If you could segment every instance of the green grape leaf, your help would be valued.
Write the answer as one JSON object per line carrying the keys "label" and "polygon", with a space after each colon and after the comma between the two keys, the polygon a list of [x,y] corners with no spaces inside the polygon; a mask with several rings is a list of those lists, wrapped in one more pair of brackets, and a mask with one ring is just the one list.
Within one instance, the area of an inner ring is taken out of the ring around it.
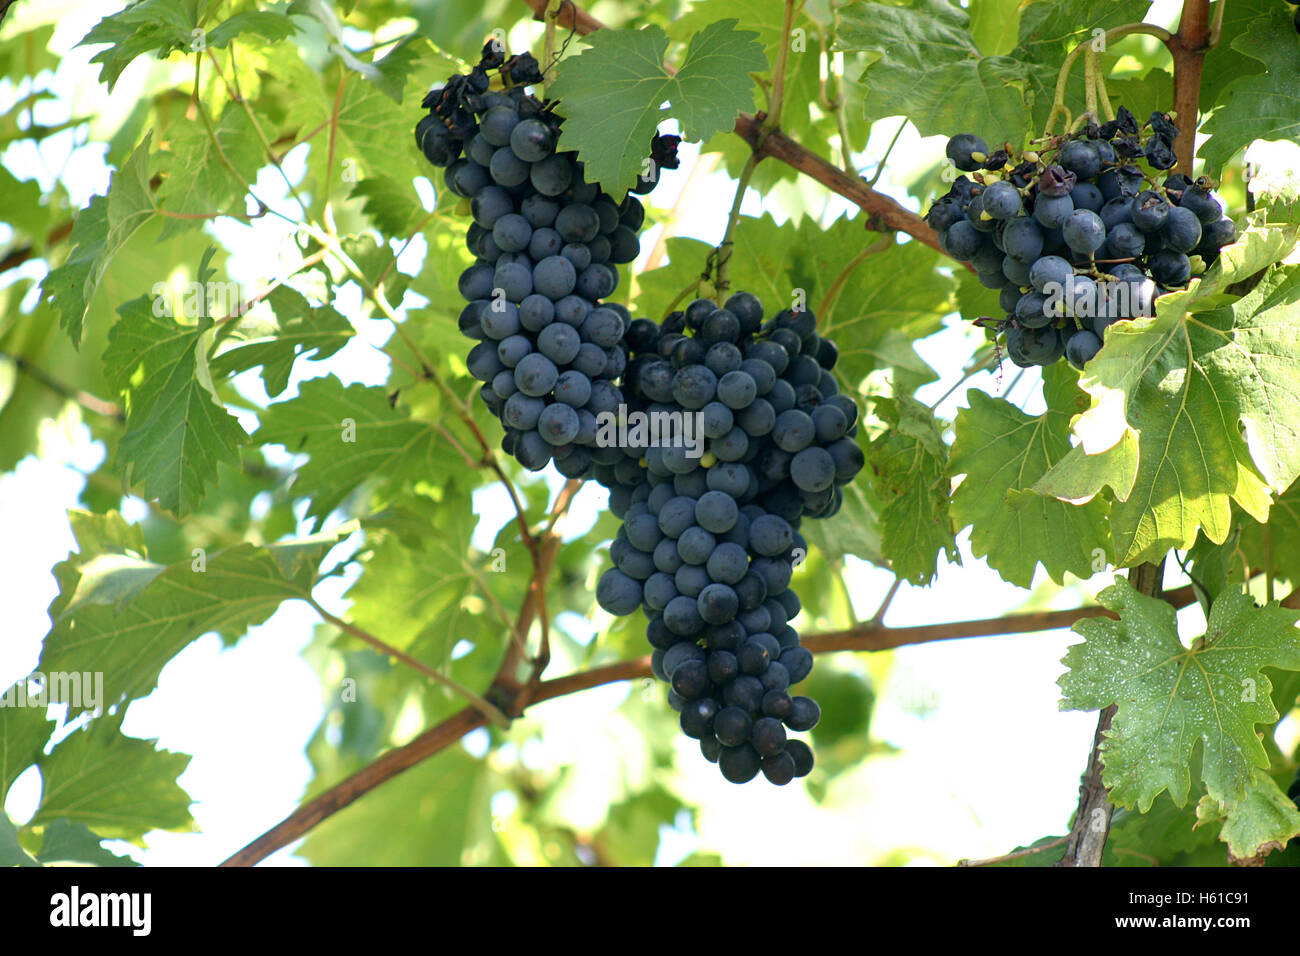
{"label": "green grape leaf", "polygon": [[948,479],[946,475],[948,452],[938,424],[929,409],[907,396],[878,400],[872,410],[887,426],[869,445],[868,459],[874,495],[883,505],[879,515],[883,531],[882,551],[891,568],[900,578],[919,585],[929,584],[937,572],[937,555],[943,552],[951,564],[961,564],[949,509]]}
{"label": "green grape leaf", "polygon": [[[864,229],[862,219],[839,218],[824,229],[806,216],[799,224],[778,225],[770,215],[754,218],[742,217],[735,232],[730,278],[731,291],[745,290],[760,297],[767,317],[796,304],[810,308],[817,317],[817,332],[833,339],[839,351],[836,376],[854,390],[872,370],[902,367],[929,382],[936,375],[916,352],[911,342],[941,329],[943,316],[952,309],[952,283],[935,275],[936,253],[919,243],[894,245],[861,257],[880,237]],[[642,275],[637,310],[658,319],[683,286],[700,273],[712,247],[695,239],[675,238],[668,241],[669,265]]]}
{"label": "green grape leaf", "polygon": [[42,202],[42,188],[37,179],[19,180],[6,168],[0,165],[0,195],[5,195],[5,206],[0,212],[0,220],[12,226],[17,233],[24,234],[32,240],[33,252],[44,252],[46,235],[51,213],[51,206]]}
{"label": "green grape leaf", "polygon": [[101,838],[82,823],[71,821],[65,818],[58,818],[45,827],[42,846],[38,859],[41,864],[78,863],[106,867],[132,867],[140,865],[130,858],[116,855],[102,846]]}
{"label": "green grape leaf", "polygon": [[1207,795],[1202,797],[1196,809],[1199,824],[1223,820],[1219,839],[1227,845],[1233,862],[1259,864],[1271,851],[1283,849],[1290,840],[1300,835],[1300,814],[1294,801],[1284,793],[1273,778],[1264,770],[1256,769],[1246,787],[1244,797],[1223,807]]}
{"label": "green grape leaf", "polygon": [[670,77],[663,66],[669,38],[660,27],[651,25],[637,30],[601,30],[583,39],[590,47],[578,56],[565,60],[547,95],[564,102],[566,119],[560,143],[563,148],[577,149],[589,179],[599,182],[611,195],[621,195],[642,172],[657,125],[667,117],[661,105],[668,101],[687,138],[701,141],[733,126],[737,113],[753,110],[751,72],[764,71],[769,67],[756,33],[736,30],[737,19],[716,21],[694,35],[678,72]]}
{"label": "green grape leaf", "polygon": [[190,763],[190,756],[156,749],[156,741],[123,736],[116,718],[102,718],[68,736],[38,761],[43,781],[41,803],[30,825],[51,825],[58,820],[87,826],[102,838],[116,838],[141,843],[143,835],[152,829],[183,830],[192,824],[189,808],[191,799],[176,781]]}
{"label": "green grape leaf", "polygon": [[1290,9],[1274,3],[1269,14],[1253,21],[1245,34],[1232,39],[1232,49],[1265,64],[1265,72],[1242,76],[1228,84],[1218,96],[1213,112],[1201,129],[1211,137],[1198,150],[1211,170],[1221,170],[1234,154],[1256,139],[1300,141],[1300,88],[1295,80],[1300,71],[1300,48],[1297,44]]}
{"label": "green grape leaf", "polygon": [[[351,587],[346,596],[353,602],[351,620],[362,628],[383,634],[387,641],[438,668],[449,662],[450,651],[462,639],[476,644],[483,624],[500,632],[503,623],[488,611],[459,618],[462,600],[491,578],[493,586],[504,577],[509,585],[514,576],[487,573],[487,566],[477,566],[469,542],[478,521],[467,490],[461,495],[438,502],[436,509],[426,498],[413,513],[420,528],[417,549],[394,533],[384,535],[366,562],[366,572]],[[506,593],[497,594],[494,586],[493,597],[505,603]],[[437,535],[428,534],[436,521]]]}
{"label": "green grape leaf", "polygon": [[238,462],[239,448],[249,436],[215,396],[208,374],[202,341],[213,320],[203,317],[196,326],[184,326],[167,316],[155,315],[155,300],[142,295],[119,308],[121,318],[111,331],[104,361],[109,376],[126,396],[127,412],[126,430],[118,447],[118,461],[132,480],[142,482],[145,494],[158,500],[161,506],[182,516],[197,507],[219,463]]}
{"label": "green grape leaf", "polygon": [[38,759],[56,726],[55,722],[46,718],[44,707],[19,705],[29,703],[25,687],[14,684],[0,696],[0,808],[14,780]]}
{"label": "green grape leaf", "polygon": [[79,345],[87,312],[111,259],[142,225],[157,213],[157,205],[149,183],[149,145],[153,133],[149,133],[117,172],[113,174],[107,197],[93,197],[88,206],[77,216],[71,236],[72,250],[63,264],[50,272],[43,284],[43,292],[60,315],[60,323],[75,344]]}
{"label": "green grape leaf", "polygon": [[312,18],[318,22],[333,39],[338,40],[342,35],[343,26],[338,14],[335,4],[321,0],[291,0],[285,15],[295,15]]}
{"label": "green grape leaf", "polygon": [[60,64],[61,57],[49,47],[57,25],[53,22],[38,26],[24,23],[24,28],[9,31],[9,35],[0,39],[0,77],[8,78],[16,85],[25,78],[39,75],[44,70],[57,70]]}
{"label": "green grape leaf", "polygon": [[[824,59],[819,53],[819,31],[816,14],[806,6],[796,13],[792,28],[797,31],[789,42],[783,31],[785,0],[697,0],[664,27],[674,42],[684,42],[713,22],[728,17],[739,17],[739,29],[755,31],[768,63],[775,63],[785,42],[791,43],[786,72],[781,128],[784,134],[818,155],[828,155],[839,148],[839,130],[823,110]],[[721,152],[728,174],[738,177],[752,152],[749,145],[727,128],[702,146],[702,152]],[[771,199],[771,187],[783,181],[797,182],[800,172],[786,163],[762,162],[751,171],[750,187]],[[869,128],[866,120],[857,109],[846,109],[843,114],[850,143],[856,150],[866,145]],[[857,57],[850,56],[841,76],[845,103],[859,103],[862,94],[851,77],[858,71]],[[820,205],[820,200],[806,207],[813,210]],[[828,15],[822,18],[821,26],[827,25]]]}
{"label": "green grape leaf", "polygon": [[[263,547],[244,544],[210,555],[200,554],[171,565],[148,565],[143,554],[129,564],[104,560],[121,554],[123,549],[108,536],[119,515],[74,515],[74,528],[80,550],[54,568],[61,592],[49,608],[53,625],[43,644],[40,669],[45,673],[70,672],[103,673],[103,706],[149,695],[165,663],[206,632],[241,635],[248,627],[265,621],[283,601],[309,596],[321,559],[349,526],[325,534]],[[88,573],[98,579],[92,594],[82,598],[81,582]],[[92,709],[85,700],[82,706],[70,706],[70,714]],[[142,588],[138,585],[145,570],[153,576]],[[129,579],[122,585],[113,580],[116,576]]]}
{"label": "green grape leaf", "polygon": [[0,867],[27,866],[36,866],[40,865],[21,847],[17,830],[1,806],[0,808]]}
{"label": "green grape leaf", "polygon": [[331,48],[348,68],[359,74],[396,103],[401,103],[405,87],[410,74],[429,50],[429,43],[424,37],[409,36],[393,46],[383,57],[372,62],[363,61],[340,43],[334,44]]}
{"label": "green grape leaf", "polygon": [[256,443],[284,445],[290,452],[310,454],[310,459],[296,474],[294,489],[296,496],[312,499],[307,515],[316,518],[317,526],[361,484],[376,475],[395,481],[426,479],[441,472],[448,449],[438,447],[437,429],[431,423],[412,420],[405,411],[393,408],[384,389],[356,384],[345,386],[333,375],[304,382],[296,398],[272,404],[261,417],[262,426],[252,438]]}
{"label": "green grape leaf", "polygon": [[131,554],[110,551],[95,556],[81,566],[76,589],[71,595],[65,606],[67,612],[75,612],[86,605],[111,605],[118,609],[128,604],[163,571],[164,567]]}
{"label": "green grape leaf", "polygon": [[[158,283],[161,277],[190,274],[211,238],[196,230],[160,246],[155,242],[164,221],[156,216],[106,263],[87,313],[94,318],[86,323],[79,344],[61,330],[59,313],[47,300],[25,315],[19,307],[29,290],[26,280],[20,280],[8,290],[10,309],[0,320],[7,330],[0,335],[0,348],[90,393],[108,400],[117,398],[111,385],[105,381],[102,359],[115,306]],[[69,412],[69,400],[27,374],[14,378],[12,395],[0,388],[0,397],[8,396],[0,405],[0,471],[10,469],[27,454],[38,454],[47,420],[64,421]],[[108,421],[94,414],[87,419],[95,430],[95,437],[108,443],[110,460],[121,427],[116,423],[101,430],[99,423]],[[117,505],[110,486],[121,483],[94,480],[82,494],[110,498],[105,507]],[[13,365],[0,358],[0,379]],[[93,197],[92,204],[103,204],[104,196]],[[102,469],[102,477],[109,477],[111,469]]]}
{"label": "green grape leaf", "polygon": [[[693,238],[674,236],[666,240],[667,264],[638,274],[638,296],[630,305],[635,315],[649,317],[656,322],[661,321],[669,311],[668,307],[684,287],[699,282],[707,257],[714,247],[703,241]],[[764,303],[765,313],[772,311],[762,293],[745,286],[746,277],[736,278],[733,273],[732,288],[755,292]],[[733,255],[732,268],[742,267],[747,263],[740,255]],[[736,237],[743,233],[748,220],[743,220],[736,231]],[[684,302],[689,303],[695,296],[696,290],[692,289]]]}
{"label": "green grape leaf", "polygon": [[[1238,546],[1251,568],[1266,568],[1276,577],[1300,584],[1300,481],[1297,481],[1282,495],[1275,500],[1269,514],[1267,523],[1263,524],[1245,517],[1241,518],[1241,534]],[[1230,569],[1240,572],[1240,558],[1236,567]]]}
{"label": "green grape leaf", "polygon": [[1066,571],[1085,579],[1098,569],[1096,558],[1107,554],[1106,505],[1099,499],[1080,507],[1027,492],[1041,475],[1070,451],[1069,417],[1088,401],[1077,387],[1077,374],[1060,364],[1044,371],[1044,392],[1048,410],[1038,416],[1029,416],[1010,403],[972,388],[967,394],[969,407],[958,412],[948,469],[952,475],[966,475],[951,497],[951,510],[955,527],[972,526],[971,546],[975,556],[981,556],[1010,583],[1028,588],[1039,562],[1056,583],[1063,583]]}
{"label": "green grape leaf", "polygon": [[301,293],[289,286],[282,285],[275,288],[266,299],[276,315],[277,325],[263,336],[236,345],[222,352],[211,361],[211,373],[222,378],[261,365],[263,379],[268,395],[276,397],[286,389],[295,360],[300,358],[325,359],[337,353],[355,333],[346,318],[328,304],[313,308]]}
{"label": "green grape leaf", "polygon": [[1197,826],[1196,807],[1189,803],[1177,807],[1167,794],[1162,794],[1145,813],[1123,808],[1115,809],[1102,865],[1135,866],[1167,865],[1178,866],[1194,865],[1195,858],[1217,854],[1222,857],[1222,849],[1216,849],[1214,828]]}
{"label": "green grape leaf", "polygon": [[157,214],[157,204],[152,192],[148,151],[152,137],[151,131],[144,138],[117,174],[112,177],[108,194],[108,250],[115,251],[121,248],[138,229]]}
{"label": "green grape leaf", "polygon": [[199,122],[177,124],[168,132],[169,149],[161,154],[159,166],[165,177],[157,193],[158,206],[183,217],[168,217],[160,238],[164,240],[187,230],[201,228],[206,217],[229,212],[243,216],[243,200],[247,184],[254,182],[264,159],[263,149],[248,114],[235,104],[229,104],[215,124],[212,134]]}
{"label": "green grape leaf", "polygon": [[372,234],[345,236],[341,242],[342,248],[358,267],[362,273],[373,281],[382,275],[387,276],[380,285],[390,302],[400,302],[410,281],[410,277],[394,268],[395,254],[387,244],[377,241]]}
{"label": "green grape leaf", "polygon": [[1211,608],[1206,633],[1186,648],[1179,639],[1174,609],[1166,602],[1140,594],[1121,578],[1098,596],[1099,603],[1119,615],[1119,621],[1092,617],[1073,626],[1086,640],[1070,647],[1063,661],[1069,670],[1059,680],[1062,710],[1098,710],[1115,703],[1119,706],[1102,747],[1103,779],[1115,804],[1147,811],[1158,794],[1167,790],[1178,807],[1186,802],[1191,779],[1190,764],[1199,741],[1201,752],[1200,776],[1210,797],[1223,804],[1242,800],[1256,768],[1268,768],[1268,758],[1256,732],[1257,723],[1274,724],[1279,717],[1270,697],[1272,684],[1261,667],[1300,671],[1300,634],[1294,626],[1300,614],[1274,605],[1259,609],[1247,595],[1234,590],[1222,592]]}
{"label": "green grape leaf", "polygon": [[[328,125],[337,134],[334,151],[314,150],[308,157],[308,189],[324,189],[326,175],[334,182],[354,176],[358,181],[382,174],[401,184],[417,199],[412,181],[418,176],[428,176],[434,171],[415,144],[413,133],[416,118],[409,107],[403,107],[375,83],[365,81],[343,67],[326,71],[323,76],[304,61],[293,44],[279,44],[268,53],[268,62],[292,94],[284,121],[285,128],[309,130]],[[423,88],[425,75],[431,80],[438,67],[425,60],[406,82],[406,93]],[[326,168],[331,155],[336,165],[332,170]]]}
{"label": "green grape leaf", "polygon": [[388,176],[381,175],[367,178],[357,183],[351,194],[351,198],[361,200],[363,211],[385,236],[402,237],[409,236],[426,214],[416,195],[409,186],[403,186]]}
{"label": "green grape leaf", "polygon": [[1139,463],[1139,442],[1135,432],[1130,428],[1124,430],[1121,440],[1111,448],[1098,454],[1087,455],[1081,445],[1074,446],[1048,469],[1030,489],[1036,494],[1051,496],[1071,504],[1085,504],[1091,501],[1103,487],[1109,487],[1117,501],[1126,501],[1136,480]]}
{"label": "green grape leaf", "polygon": [[681,799],[661,786],[652,785],[610,807],[606,821],[598,836],[599,845],[620,865],[649,867],[653,865],[659,847],[661,827],[671,826],[678,813],[684,809]]}
{"label": "green grape leaf", "polygon": [[[1275,267],[1238,299],[1228,290],[1289,253],[1297,241],[1294,227],[1251,226],[1237,244],[1225,248],[1214,268],[1188,288],[1156,299],[1156,317],[1116,323],[1107,329],[1104,347],[1088,365],[1079,384],[1092,397],[1092,405],[1073,425],[1089,457],[1113,447],[1131,430],[1140,436],[1138,469],[1131,489],[1121,488],[1124,456],[1114,456],[1103,463],[1089,462],[1094,492],[1108,481],[1122,499],[1111,507],[1111,524],[1118,566],[1158,560],[1170,549],[1190,547],[1200,528],[1213,543],[1222,543],[1231,530],[1233,501],[1258,521],[1267,520],[1270,490],[1281,494],[1300,473],[1300,378],[1293,356],[1294,343],[1300,334],[1300,267]],[[1059,473],[1053,477],[1081,492],[1089,482]]]}
{"label": "green grape leaf", "polygon": [[207,32],[205,40],[207,48],[223,48],[243,33],[255,33],[270,42],[284,40],[298,32],[298,26],[284,12],[262,11],[245,11],[235,14]]}
{"label": "green grape leaf", "polygon": [[1021,14],[1019,0],[980,0],[969,5],[970,25],[969,31],[973,41],[983,55],[1006,55],[1013,49],[1018,35]]}
{"label": "green grape leaf", "polygon": [[[919,243],[892,245],[855,263],[856,257],[877,240],[873,233],[864,234],[859,220],[841,219],[823,231],[810,219],[804,219],[798,251],[789,250],[791,287],[808,289],[809,302],[818,318],[818,333],[834,340],[840,353],[835,375],[855,389],[870,372],[882,369],[902,369],[919,377],[918,384],[936,379],[937,375],[915,350],[913,342],[941,329],[943,317],[952,309],[952,283],[935,275],[936,253]],[[823,307],[827,294],[833,287],[838,289],[828,309]]]}
{"label": "green grape leaf", "polygon": [[906,115],[923,135],[948,135],[967,130],[976,116],[987,132],[996,137],[1006,136],[1025,125],[1027,66],[1010,56],[983,56],[970,35],[970,15],[948,0],[917,0],[898,6],[861,0],[843,7],[837,43],[838,49],[869,52],[875,56],[860,80],[867,92],[863,105],[867,118]]}
{"label": "green grape leaf", "polygon": [[800,691],[818,701],[823,707],[823,717],[812,734],[812,742],[819,752],[827,754],[830,763],[837,763],[846,769],[866,757],[870,746],[871,719],[877,702],[876,692],[870,681],[858,673],[816,667]]}
{"label": "green grape leaf", "polygon": [[[461,308],[458,287],[458,278],[462,271],[475,261],[465,246],[465,232],[459,223],[452,223],[449,218],[436,217],[430,220],[421,231],[430,249],[418,276],[410,277],[412,289],[430,301],[429,311],[435,314],[435,319],[421,323],[427,332],[434,332],[440,326],[447,326],[459,336],[455,319]],[[620,290],[630,284],[622,282]]]}
{"label": "green grape leaf", "polygon": [[107,84],[110,93],[125,68],[139,56],[153,52],[161,59],[173,52],[190,49],[196,38],[193,32],[197,26],[192,9],[174,0],[142,0],[99,21],[80,42],[79,46],[108,44],[107,48],[97,53],[89,62],[101,64],[100,79]]}
{"label": "green grape leaf", "polygon": [[[924,135],[950,135],[966,131],[981,133],[989,143],[1020,140],[1025,133],[1041,131],[1050,112],[1061,60],[1072,47],[1093,40],[1093,32],[1142,19],[1149,5],[1145,0],[1044,0],[1019,6],[1019,36],[1008,49],[1008,20],[1000,15],[1006,3],[990,16],[987,4],[972,5],[973,15],[948,0],[914,0],[898,4],[860,1],[844,7],[837,47],[868,52],[872,59],[861,79],[868,92],[864,102],[868,118],[906,114]],[[1076,116],[1084,109],[1082,82],[1067,84],[1064,103]]]}

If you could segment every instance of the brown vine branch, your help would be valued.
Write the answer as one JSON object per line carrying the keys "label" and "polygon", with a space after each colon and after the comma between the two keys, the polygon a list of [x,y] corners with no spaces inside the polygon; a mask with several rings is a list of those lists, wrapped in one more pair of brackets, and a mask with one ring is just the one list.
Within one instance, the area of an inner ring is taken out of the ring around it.
{"label": "brown vine branch", "polygon": [[[561,489],[551,509],[545,529],[539,537],[530,537],[529,551],[533,566],[529,587],[514,627],[515,640],[509,644],[487,694],[512,716],[518,716],[534,700],[541,686],[541,676],[550,661],[549,620],[545,597],[545,588],[562,544],[558,526],[560,519],[566,514],[582,484],[579,480],[569,480]],[[520,665],[527,659],[526,638],[533,621],[540,619],[541,628],[539,651],[529,662],[533,666],[526,681],[519,678]]]}
{"label": "brown vine branch", "polygon": [[870,188],[862,178],[850,174],[808,150],[779,131],[773,131],[762,137],[760,119],[742,113],[735,122],[734,131],[749,143],[759,157],[769,156],[792,167],[859,206],[868,216],[869,227],[877,231],[900,231],[942,253],[935,231],[916,214],[904,208],[894,200]]}
{"label": "brown vine branch", "polygon": [[[225,861],[222,866],[250,866],[305,834],[313,827],[400,772],[433,755],[488,721],[470,706],[369,765],[295,810],[289,817]],[[808,635],[801,643],[814,653],[883,650],[936,640],[1049,630],[1064,627],[1082,618],[1114,615],[1097,605],[1064,611],[1036,612],[991,619],[899,628],[861,626],[843,631]],[[493,688],[508,692],[505,699],[518,707],[504,709],[516,717],[528,706],[609,683],[652,677],[648,655],[529,685],[511,677],[507,681],[507,662],[520,659],[509,650]],[[1190,604],[1196,599],[1189,586],[1162,595],[1177,608]],[[531,591],[520,612],[520,622],[530,622],[536,611]],[[558,551],[559,537],[548,537],[545,552],[551,562]]]}
{"label": "brown vine branch", "polygon": [[901,577],[895,576],[895,578],[881,602],[876,611],[868,621],[867,624],[871,626],[882,626],[884,618],[893,600],[900,589],[903,582]]}
{"label": "brown vine branch", "polygon": [[561,489],[549,514],[543,538],[543,545],[549,555],[545,576],[539,579],[535,573],[534,578],[539,592],[538,606],[541,628],[539,649],[531,659],[532,669],[526,688],[515,701],[520,713],[537,692],[542,676],[551,659],[549,632],[549,613],[545,600],[545,583],[562,542],[559,535],[559,522],[567,512],[583,483],[580,479],[569,479]]}
{"label": "brown vine branch", "polygon": [[[570,0],[562,0],[554,21],[561,27],[575,30],[580,36],[602,29],[608,26],[578,7]],[[544,23],[549,0],[523,0],[534,12],[534,20]]]}
{"label": "brown vine branch", "polygon": [[487,721],[481,712],[472,707],[466,707],[405,745],[389,751],[344,781],[305,803],[279,824],[221,863],[222,867],[251,866],[302,836],[324,820],[348,806],[361,796],[405,770],[456,742],[472,731],[486,725]]}
{"label": "brown vine branch", "polygon": [[[800,643],[815,653],[838,651],[876,651],[942,640],[1036,632],[1067,627],[1079,620],[1095,617],[1116,617],[1113,613],[1097,604],[1068,610],[1024,612],[1001,617],[906,627],[873,626],[868,622],[844,630],[807,634]],[[1188,606],[1196,600],[1193,587],[1185,586],[1165,593],[1164,599],[1176,608]]]}
{"label": "brown vine branch", "polygon": [[1060,846],[1068,841],[1068,837],[1061,837],[1038,846],[1030,847],[994,857],[976,860],[966,859],[959,860],[956,866],[961,867],[975,867],[986,866],[1029,856]]}
{"label": "brown vine branch", "polygon": [[[1184,0],[1178,31],[1171,39],[1168,45],[1174,61],[1174,103],[1179,133],[1174,145],[1178,161],[1176,169],[1188,175],[1192,173],[1199,112],[1199,99],[1204,58],[1211,45],[1211,29],[1209,13],[1209,0]],[[1220,9],[1225,0],[1219,0]]]}

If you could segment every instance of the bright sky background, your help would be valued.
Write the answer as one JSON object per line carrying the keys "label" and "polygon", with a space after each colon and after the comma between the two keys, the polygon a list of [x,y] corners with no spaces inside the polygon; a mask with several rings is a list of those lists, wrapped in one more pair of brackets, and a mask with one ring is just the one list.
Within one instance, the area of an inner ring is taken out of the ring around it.
{"label": "bright sky background", "polygon": [[[986,857],[1064,830],[1091,742],[1096,714],[1057,711],[1059,662],[1074,636],[1060,632],[945,642],[899,650],[879,695],[872,735],[903,750],[900,755],[873,758],[837,783],[826,806],[817,811],[801,787],[746,786],[741,813],[736,792],[683,736],[682,793],[700,808],[697,834],[685,820],[662,841],[660,862],[671,863],[696,849],[719,851],[730,864],[863,864],[901,848],[919,864],[948,864],[962,857]],[[194,798],[195,834],[151,833],[148,850],[112,844],[146,864],[213,865],[293,811],[311,776],[304,748],[323,715],[323,690],[313,669],[299,657],[317,617],[302,604],[289,604],[229,650],[213,635],[195,642],[163,670],[156,692],[131,706],[125,732],[195,756],[180,782]],[[6,614],[0,635],[0,688],[34,670],[49,623],[46,608],[57,592],[51,569],[74,545],[66,516],[84,484],[77,470],[92,468],[104,454],[74,413],[44,430],[42,452],[0,480],[0,582]],[[37,109],[39,122],[58,123],[72,114],[101,116],[110,124],[133,105],[149,72],[178,68],[143,58],[127,69],[110,99],[88,63],[93,50],[71,48],[114,3],[65,3],[50,6],[18,4],[9,19],[59,17],[55,45],[64,57],[54,83],[61,103]],[[901,588],[886,619],[897,626],[996,616],[1021,607],[1031,594],[1008,585],[971,554],[965,533],[961,536],[962,568],[942,567],[937,585]],[[608,711],[640,688],[616,684],[540,705],[528,712],[547,732],[529,758],[544,763],[578,760],[610,745]],[[107,187],[108,172],[97,149],[72,149],[85,136],[69,133],[48,139],[40,151],[20,143],[2,156],[16,176],[48,182],[64,166],[79,203]],[[230,249],[229,276],[253,286],[278,255],[267,217],[254,231],[225,220],[208,228]],[[720,239],[734,185],[716,173],[695,191],[676,232],[710,241]],[[388,365],[362,335],[327,362],[297,363],[294,382],[332,372],[347,382],[383,383]],[[974,338],[954,315],[948,329],[917,346],[942,377],[918,396],[934,402],[958,379]],[[942,138],[919,139],[909,127],[893,151],[890,168],[905,171],[932,164],[943,155]],[[857,562],[850,583],[861,617],[870,617],[891,583],[891,574]],[[481,521],[474,544],[484,549],[511,514],[503,492],[494,486],[475,495]],[[33,771],[18,781],[5,806],[19,824],[35,810],[40,786]],[[577,536],[589,526],[606,495],[592,483],[583,491],[566,532]],[[1105,574],[1058,594],[1052,607],[1076,607],[1112,580]],[[661,209],[671,205],[697,152],[686,146],[682,173],[666,178],[652,198]],[[330,611],[345,616],[347,578],[320,584],[317,595]],[[753,840],[755,821],[781,812],[785,843]],[[1034,412],[1042,407],[1035,374],[1029,374],[1009,397]],[[882,154],[897,124],[879,122],[861,164]],[[1013,378],[980,374],[970,385],[998,395]],[[886,172],[878,187],[911,208],[918,206]],[[258,184],[262,199],[283,198],[283,184],[266,173]],[[597,819],[603,807],[598,788],[574,816]],[[425,250],[417,241],[399,266],[414,273]],[[966,402],[960,390],[937,409],[948,419]],[[250,397],[267,400],[255,375],[239,382]],[[1181,613],[1190,634],[1204,622],[1195,606]],[[270,857],[269,864],[304,865],[289,849]],[[764,207],[751,189],[742,211],[756,216]],[[37,263],[0,281],[44,274]],[[832,218],[850,207],[833,196],[826,211]],[[0,102],[11,102],[16,90],[0,82]],[[292,176],[304,158],[299,150],[286,162]],[[135,501],[126,516],[138,519],[144,506]],[[643,235],[643,251],[652,247],[657,231]],[[356,298],[335,303],[347,315]],[[552,673],[565,673],[570,663],[558,660]],[[471,737],[465,745],[481,749],[484,739]],[[509,812],[506,800],[494,803],[494,812]],[[363,323],[361,331],[381,330],[381,323]]]}

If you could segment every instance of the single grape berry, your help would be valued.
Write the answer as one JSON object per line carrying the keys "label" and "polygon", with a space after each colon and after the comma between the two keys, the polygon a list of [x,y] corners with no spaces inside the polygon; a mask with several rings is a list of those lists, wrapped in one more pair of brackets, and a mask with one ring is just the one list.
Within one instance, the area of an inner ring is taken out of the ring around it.
{"label": "single grape berry", "polygon": [[958,169],[968,173],[981,168],[988,155],[988,147],[984,140],[972,134],[960,134],[949,139],[946,149],[946,154]]}

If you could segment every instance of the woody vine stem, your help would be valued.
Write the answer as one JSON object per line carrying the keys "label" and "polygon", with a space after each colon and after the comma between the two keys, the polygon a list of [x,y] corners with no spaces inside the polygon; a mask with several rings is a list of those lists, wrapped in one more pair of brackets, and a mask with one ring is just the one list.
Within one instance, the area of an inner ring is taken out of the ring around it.
{"label": "woody vine stem", "polygon": [[[1175,110],[1180,130],[1175,146],[1179,172],[1192,173],[1196,126],[1198,117],[1201,69],[1206,51],[1217,41],[1226,0],[1218,0],[1212,26],[1209,17],[1209,0],[1185,0],[1175,35],[1148,24],[1128,24],[1105,33],[1106,43],[1137,32],[1158,36],[1171,51],[1174,63]],[[1100,867],[1114,810],[1102,779],[1103,764],[1102,749],[1117,708],[1113,705],[1101,711],[1091,753],[1081,780],[1080,797],[1063,858],[1056,865],[1067,867]],[[1165,561],[1154,564],[1143,564],[1130,570],[1129,581],[1139,593],[1160,597]],[[1081,44],[1066,58],[1058,82],[1053,111],[1047,125],[1049,129],[1059,109],[1064,110],[1064,85],[1073,62],[1088,44]],[[1095,53],[1089,48],[1088,77],[1092,84],[1087,101],[1089,113],[1095,110],[1096,88],[1104,86],[1104,77],[1096,67]],[[1069,127],[1068,111],[1064,114]]]}

